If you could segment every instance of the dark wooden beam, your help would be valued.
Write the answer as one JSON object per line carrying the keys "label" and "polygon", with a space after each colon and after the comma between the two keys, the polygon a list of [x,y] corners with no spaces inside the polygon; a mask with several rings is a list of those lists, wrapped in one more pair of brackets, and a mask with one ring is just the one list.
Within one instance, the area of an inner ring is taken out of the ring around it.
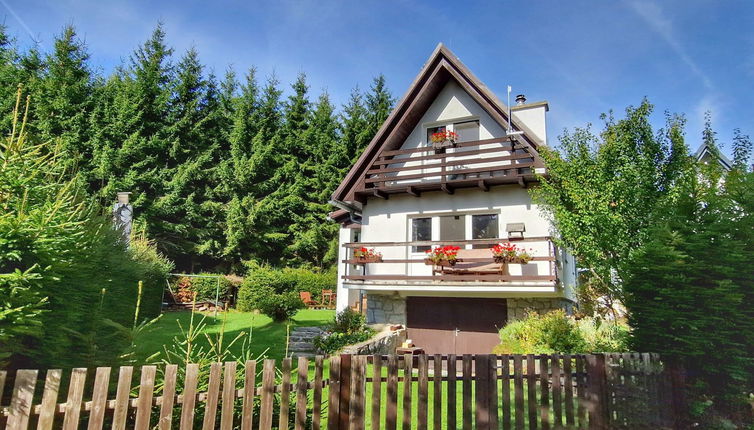
{"label": "dark wooden beam", "polygon": [[[522,168],[533,167],[533,163],[524,163],[500,165],[495,165],[486,167],[466,168],[453,171],[453,174],[468,174],[498,172],[502,171],[509,172],[511,171],[519,175]],[[403,175],[394,178],[404,181],[411,179],[423,179],[440,175],[440,172],[429,172]],[[412,166],[400,169],[404,170],[416,170],[441,168],[448,165],[439,163],[418,167]],[[364,184],[380,183],[386,181],[385,177],[364,178]],[[473,163],[484,163],[483,159]],[[394,179],[392,177],[387,179]]]}
{"label": "dark wooden beam", "polygon": [[[350,242],[342,244],[343,247],[350,248],[359,248],[363,246],[370,247],[408,246],[422,246],[445,245],[492,245],[510,240],[507,238],[499,237],[501,238],[485,239],[448,240],[440,241],[413,241],[391,242]],[[552,236],[530,236],[519,240],[522,242],[551,242]]]}
{"label": "dark wooden beam", "polygon": [[547,282],[555,282],[557,277],[550,275],[526,275],[522,276],[516,275],[484,274],[447,274],[432,276],[405,275],[397,274],[390,274],[384,275],[344,275],[340,277],[345,280],[356,281],[450,281],[483,282],[487,281],[496,282],[530,281]]}
{"label": "dark wooden beam", "polygon": [[478,185],[480,189],[486,192],[488,192],[490,188],[486,181],[482,179],[478,181]]}
{"label": "dark wooden beam", "polygon": [[445,192],[450,195],[454,194],[454,190],[452,187],[445,183],[444,183],[442,184],[441,185],[441,190]]}
{"label": "dark wooden beam", "polygon": [[378,189],[373,189],[373,195],[376,197],[381,198],[387,200],[389,197],[389,195],[383,191],[382,191]]}
{"label": "dark wooden beam", "polygon": [[527,188],[527,183],[524,177],[522,176],[518,176],[518,184],[523,188]]}
{"label": "dark wooden beam", "polygon": [[421,193],[411,186],[409,186],[406,188],[406,192],[411,195],[415,197],[420,197]]}

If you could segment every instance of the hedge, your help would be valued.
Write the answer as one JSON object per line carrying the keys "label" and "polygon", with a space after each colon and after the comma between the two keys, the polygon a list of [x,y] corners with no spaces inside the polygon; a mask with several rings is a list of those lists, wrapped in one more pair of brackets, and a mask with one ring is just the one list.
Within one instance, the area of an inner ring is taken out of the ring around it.
{"label": "hedge", "polygon": [[319,301],[322,297],[321,293],[323,289],[336,290],[336,271],[330,271],[322,273],[302,268],[289,268],[277,269],[265,267],[253,267],[238,290],[237,309],[246,311],[259,308],[254,297],[254,291],[258,289],[268,289],[276,294],[306,292],[310,292],[314,300]]}

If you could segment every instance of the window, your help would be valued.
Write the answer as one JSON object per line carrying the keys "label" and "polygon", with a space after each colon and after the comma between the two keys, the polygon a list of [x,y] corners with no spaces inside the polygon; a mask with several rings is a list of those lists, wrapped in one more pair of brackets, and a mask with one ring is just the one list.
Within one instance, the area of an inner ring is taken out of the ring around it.
{"label": "window", "polygon": [[454,130],[458,135],[458,142],[463,142],[476,141],[480,139],[479,122],[478,120],[473,120],[454,124]]}
{"label": "window", "polygon": [[[411,228],[411,241],[430,241],[432,234],[431,228],[432,222],[432,218],[413,218]],[[423,252],[432,248],[430,246],[425,246],[412,246],[412,252]]]}
{"label": "window", "polygon": [[447,216],[439,216],[439,222],[440,231],[439,240],[444,241],[465,240],[465,215],[451,215]]}
{"label": "window", "polygon": [[[483,215],[472,215],[472,239],[495,239],[499,238],[498,214],[487,214]],[[475,245],[474,249],[488,248],[491,246],[489,245]]]}

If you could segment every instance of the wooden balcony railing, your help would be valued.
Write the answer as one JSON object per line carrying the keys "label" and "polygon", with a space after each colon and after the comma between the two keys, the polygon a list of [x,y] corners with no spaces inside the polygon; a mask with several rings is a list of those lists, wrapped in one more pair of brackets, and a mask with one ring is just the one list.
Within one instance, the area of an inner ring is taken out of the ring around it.
{"label": "wooden balcony railing", "polygon": [[[459,282],[481,282],[510,283],[524,282],[533,283],[555,283],[558,278],[556,261],[557,249],[550,237],[531,237],[522,239],[510,239],[506,238],[445,241],[372,242],[358,242],[342,244],[348,251],[348,258],[341,261],[349,267],[342,279],[351,282],[393,281],[400,282],[422,281]],[[500,242],[512,242],[528,250],[534,243],[537,250],[531,252],[532,257],[527,266],[534,267],[537,274],[509,274],[507,270],[496,269],[502,265],[495,262],[491,252],[485,257],[478,256],[480,248],[487,249]],[[430,247],[452,245],[463,248],[459,251],[456,266],[439,268],[425,264],[424,252],[414,252],[415,247]],[[373,248],[385,256],[379,261],[365,262],[353,257],[353,250],[360,247]],[[386,272],[387,264],[393,270]],[[403,248],[395,253],[394,248]],[[465,248],[477,246],[475,250]],[[415,274],[423,271],[427,274]],[[431,266],[426,269],[422,266]]]}
{"label": "wooden balcony railing", "polygon": [[374,196],[385,198],[394,193],[406,193],[418,196],[423,191],[443,190],[450,193],[459,188],[478,187],[486,191],[493,185],[517,183],[523,186],[537,179],[533,168],[542,167],[538,156],[529,152],[528,148],[518,145],[506,137],[456,143],[453,147],[438,150],[428,146],[416,148],[384,151],[366,173],[363,182],[363,187],[356,193],[362,196]]}

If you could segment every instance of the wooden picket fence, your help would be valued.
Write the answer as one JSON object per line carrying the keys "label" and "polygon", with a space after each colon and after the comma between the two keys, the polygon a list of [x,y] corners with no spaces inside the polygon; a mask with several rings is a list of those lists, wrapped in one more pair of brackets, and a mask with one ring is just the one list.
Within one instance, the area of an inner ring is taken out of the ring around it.
{"label": "wooden picket fence", "polygon": [[[382,429],[485,429],[638,428],[681,428],[682,373],[671,373],[657,354],[594,354],[580,355],[348,356],[318,357],[312,362],[300,357],[294,370],[291,359],[284,359],[278,369],[275,360],[249,361],[240,367],[236,362],[212,363],[207,370],[193,363],[182,369],[175,365],[119,368],[117,379],[111,378],[114,369],[103,367],[90,370],[79,367],[66,374],[57,369],[45,371],[19,370],[12,375],[0,371],[0,399],[10,401],[0,411],[6,429],[114,429],[244,429]],[[61,403],[60,391],[67,384],[66,400]],[[133,382],[136,370],[140,381],[136,387]]]}

